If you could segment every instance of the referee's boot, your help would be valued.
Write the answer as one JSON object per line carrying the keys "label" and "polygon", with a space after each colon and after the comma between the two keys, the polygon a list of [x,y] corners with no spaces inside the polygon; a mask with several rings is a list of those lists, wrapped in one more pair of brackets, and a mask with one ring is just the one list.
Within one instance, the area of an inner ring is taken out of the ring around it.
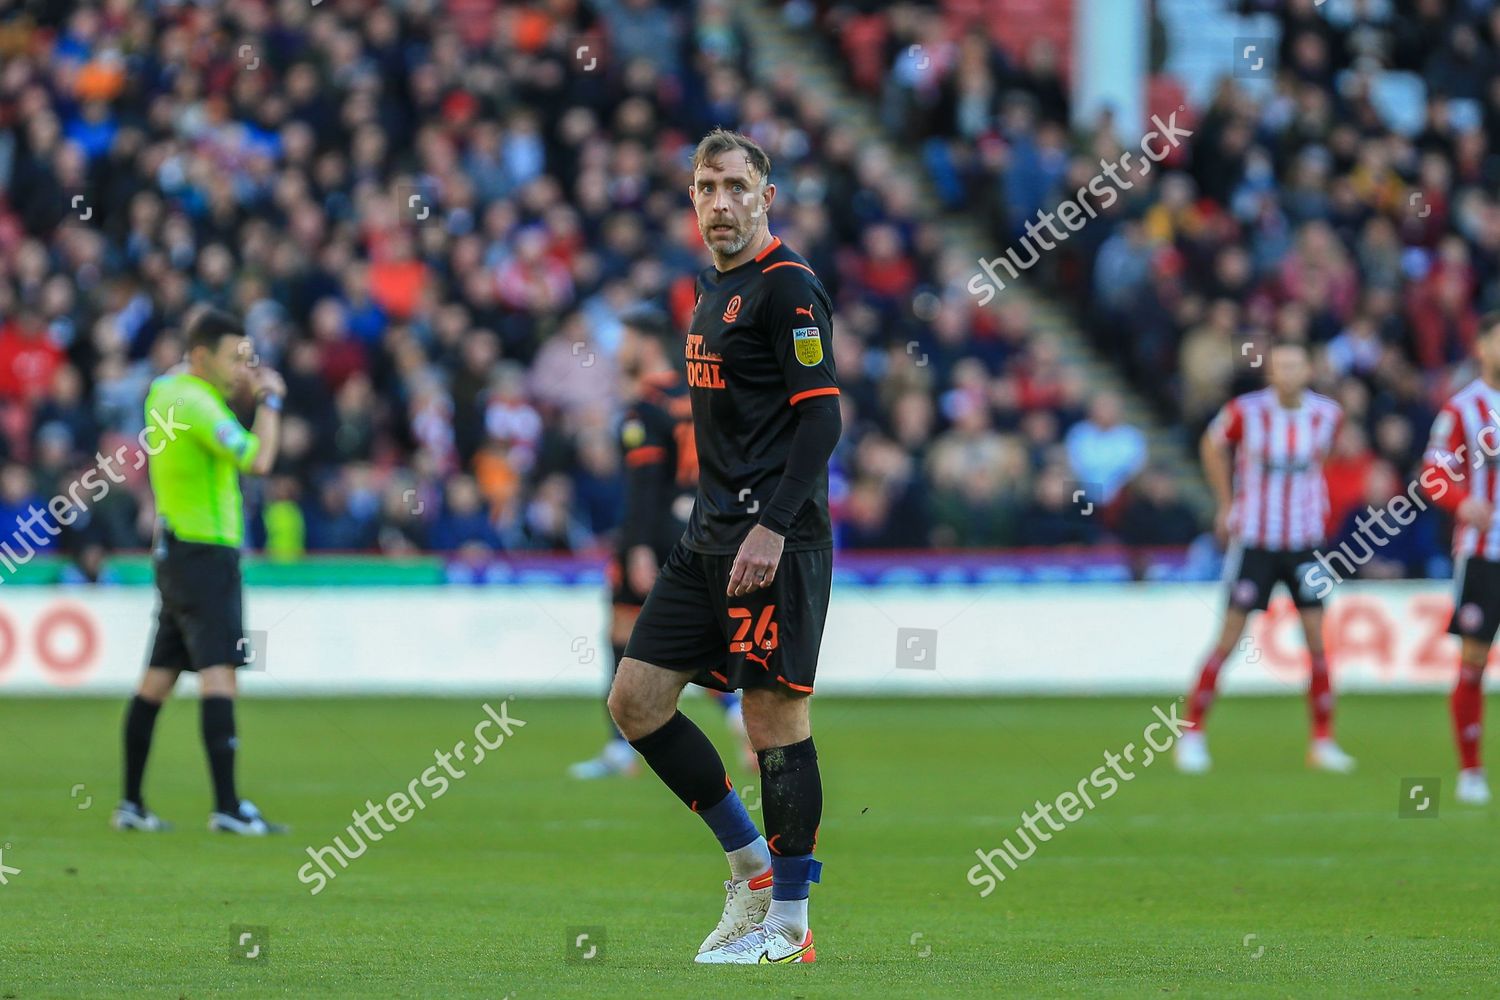
{"label": "referee's boot", "polygon": [[289,827],[283,824],[273,823],[264,819],[257,808],[248,800],[240,799],[238,814],[219,812],[212,813],[209,820],[209,831],[230,833],[246,836],[262,836],[288,833]]}
{"label": "referee's boot", "polygon": [[172,830],[172,825],[138,803],[122,800],[112,815],[110,824],[113,829],[123,831],[163,832]]}

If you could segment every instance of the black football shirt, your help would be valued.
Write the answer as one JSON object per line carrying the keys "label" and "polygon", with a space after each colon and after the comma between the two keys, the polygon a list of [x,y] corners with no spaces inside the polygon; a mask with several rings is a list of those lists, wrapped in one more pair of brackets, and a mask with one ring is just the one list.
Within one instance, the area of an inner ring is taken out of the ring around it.
{"label": "black football shirt", "polygon": [[622,558],[637,544],[652,547],[661,563],[684,533],[696,495],[698,471],[691,406],[685,381],[674,371],[643,381],[638,397],[626,408],[619,431],[627,470],[624,510],[617,545]]}
{"label": "black football shirt", "polygon": [[[698,295],[685,351],[699,466],[699,485],[692,518],[682,542],[690,549],[704,554],[735,554],[781,480],[797,423],[796,406],[806,399],[839,393],[832,352],[831,299],[805,260],[776,239],[756,258],[723,273],[711,266],[697,276]],[[832,548],[826,467],[813,493],[794,518],[786,534],[784,552]]]}

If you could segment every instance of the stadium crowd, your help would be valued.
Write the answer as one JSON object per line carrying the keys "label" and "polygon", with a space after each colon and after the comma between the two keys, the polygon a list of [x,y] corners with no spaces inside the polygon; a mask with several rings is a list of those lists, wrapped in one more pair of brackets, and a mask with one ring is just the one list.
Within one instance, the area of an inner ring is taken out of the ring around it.
{"label": "stadium crowd", "polygon": [[[772,153],[780,193],[773,228],[811,260],[835,299],[846,433],[832,472],[840,543],[851,549],[1188,543],[1201,529],[1170,476],[1147,466],[1143,439],[1108,393],[1095,396],[1014,296],[981,309],[966,288],[975,263],[944,245],[942,220],[923,212],[913,179],[837,120],[824,93],[752,81],[750,44],[724,0],[383,5],[337,0],[322,5],[38,4],[0,25],[0,524],[59,493],[141,429],[145,385],[180,358],[183,312],[204,301],[243,312],[261,357],[289,381],[285,456],[250,501],[251,538],[279,558],[310,551],[593,551],[606,544],[620,511],[619,384],[611,358],[623,314],[648,302],[684,326],[704,253],[685,199],[687,158],[698,135],[720,123],[746,131]],[[1273,86],[1260,92],[1226,76],[1206,106],[1188,109],[1191,142],[1030,273],[1078,310],[1097,343],[1190,439],[1229,396],[1256,383],[1256,361],[1271,337],[1306,339],[1315,349],[1320,389],[1341,401],[1349,418],[1328,471],[1335,532],[1390,483],[1412,475],[1436,401],[1471,373],[1464,360],[1479,312],[1500,303],[1500,208],[1492,194],[1500,165],[1485,136],[1500,125],[1500,15],[1463,2],[1360,2],[1361,20],[1341,22],[1292,0]],[[1130,141],[1108,117],[1075,132],[1061,57],[1045,40],[1013,56],[982,29],[929,5],[788,4],[788,16],[819,20],[896,141],[917,146],[946,211],[988,219],[1000,246]],[[64,542],[87,555],[148,544],[153,515],[143,470],[125,468],[121,482],[67,529]],[[1441,572],[1444,533],[1433,515],[1381,573]],[[1382,68],[1421,82],[1404,119],[1371,75]],[[1107,516],[1079,517],[1078,484]]]}
{"label": "stadium crowd", "polygon": [[[138,430],[148,381],[180,360],[183,312],[201,302],[244,314],[260,360],[283,372],[289,384],[283,452],[272,478],[248,495],[251,540],[282,559],[308,551],[588,551],[605,544],[620,512],[621,470],[615,430],[621,388],[610,359],[624,313],[644,302],[665,310],[685,329],[695,273],[708,263],[686,199],[688,158],[698,137],[716,124],[739,128],[768,148],[779,188],[772,228],[811,261],[834,298],[846,431],[832,475],[841,544],[852,547],[990,546],[1094,541],[1102,528],[1077,514],[1071,482],[1119,485],[1140,470],[1140,434],[1120,426],[1118,400],[1086,401],[1085,384],[1018,302],[980,311],[962,289],[970,263],[945,250],[940,225],[919,210],[915,183],[833,117],[826,97],[783,81],[766,88],[750,80],[748,44],[725,1],[616,0],[386,5],[352,0],[206,6],[114,1],[30,7],[0,25],[0,523],[55,495]],[[65,542],[96,564],[100,552],[148,545],[153,515],[143,469],[124,469],[123,480],[65,532]],[[1175,504],[1173,482],[1156,476],[1154,496]]]}
{"label": "stadium crowd", "polygon": [[[1134,187],[1027,275],[1072,304],[1101,351],[1116,361],[1167,420],[1180,422],[1190,443],[1229,397],[1257,385],[1265,345],[1275,338],[1302,340],[1313,348],[1319,390],[1341,402],[1347,419],[1328,473],[1331,534],[1346,538],[1367,502],[1380,506],[1417,474],[1428,428],[1441,402],[1478,373],[1468,359],[1479,315],[1500,306],[1500,157],[1490,138],[1500,134],[1500,8],[1487,0],[1359,0],[1342,11],[1306,0],[1248,1],[1225,9],[1279,12],[1282,31],[1277,60],[1259,88],[1244,67],[1221,78],[1206,107],[1187,107],[1185,123],[1196,135],[1159,170],[1127,174]],[[985,4],[799,3],[787,6],[788,15],[821,23],[856,84],[880,103],[887,127],[919,149],[949,212],[984,213],[1000,249],[1019,240],[1026,221],[1061,201],[1137,141],[1108,116],[1075,129],[1057,50],[1041,37],[1019,50],[1000,44],[998,24],[971,16]],[[1443,518],[1432,510],[1364,572],[1391,576],[1447,573]],[[1178,82],[1159,75],[1151,83],[1151,110],[1166,115],[1186,99]]]}

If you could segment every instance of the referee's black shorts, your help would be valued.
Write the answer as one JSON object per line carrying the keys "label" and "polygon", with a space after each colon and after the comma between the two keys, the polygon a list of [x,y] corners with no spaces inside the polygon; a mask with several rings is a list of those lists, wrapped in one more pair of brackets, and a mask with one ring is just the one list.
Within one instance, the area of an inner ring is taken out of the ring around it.
{"label": "referee's black shorts", "polygon": [[833,576],[831,548],[783,553],[772,585],[736,598],[725,594],[735,556],[701,554],[678,542],[662,566],[633,630],[624,655],[664,668],[694,673],[693,683],[723,691],[753,688],[774,688],[797,695],[812,694]]}
{"label": "referee's black shorts", "polygon": [[193,671],[216,666],[242,667],[246,661],[242,614],[242,587],[239,550],[228,546],[183,541],[168,535],[164,552],[158,551],[155,561],[155,580],[160,603],[147,666]]}

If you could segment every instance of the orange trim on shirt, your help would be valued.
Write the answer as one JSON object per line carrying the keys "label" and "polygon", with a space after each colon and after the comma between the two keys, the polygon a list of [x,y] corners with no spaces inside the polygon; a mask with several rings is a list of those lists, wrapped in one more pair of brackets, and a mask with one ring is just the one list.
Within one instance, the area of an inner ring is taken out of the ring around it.
{"label": "orange trim on shirt", "polygon": [[808,266],[799,262],[793,261],[782,261],[773,264],[761,270],[763,274],[780,267],[788,266],[792,266],[801,268],[816,276],[815,272]]}
{"label": "orange trim on shirt", "polygon": [[840,392],[839,387],[822,387],[803,391],[795,394],[790,398],[789,405],[794,406],[802,400],[809,398],[831,395],[839,396]]}
{"label": "orange trim on shirt", "polygon": [[754,258],[754,262],[759,262],[783,244],[779,237],[773,237],[772,242]]}
{"label": "orange trim on shirt", "polygon": [[627,452],[625,457],[626,463],[632,467],[650,464],[664,460],[666,455],[665,447],[659,446],[642,446]]}

